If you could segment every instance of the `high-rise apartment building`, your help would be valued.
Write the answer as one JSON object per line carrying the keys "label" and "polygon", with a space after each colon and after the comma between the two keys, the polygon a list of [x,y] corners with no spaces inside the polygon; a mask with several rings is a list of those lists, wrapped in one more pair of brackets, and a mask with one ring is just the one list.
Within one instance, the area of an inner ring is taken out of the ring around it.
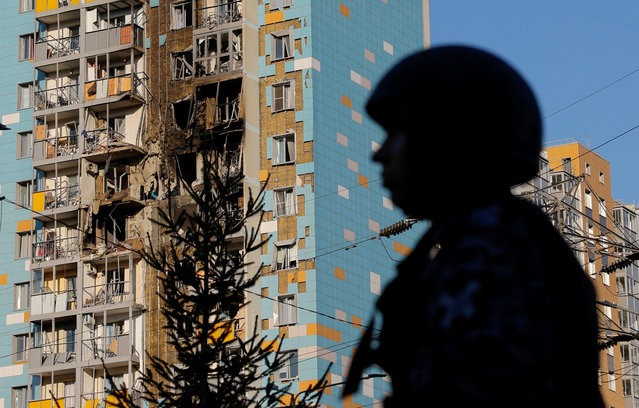
{"label": "high-rise apartment building", "polygon": [[29,346],[30,268],[29,236],[31,215],[28,210],[31,200],[32,183],[31,170],[33,85],[34,33],[33,27],[34,1],[30,0],[1,2],[0,7],[0,48],[2,52],[0,63],[0,122],[4,127],[0,132],[0,197],[0,255],[2,262],[0,269],[0,332],[2,339],[0,343],[0,405],[6,407],[25,406],[27,399],[27,350]]}
{"label": "high-rise apartment building", "polygon": [[[265,220],[259,228],[266,245],[249,259],[261,277],[246,309],[234,324],[234,336],[242,336],[258,317],[258,329],[268,337],[285,336],[281,348],[291,357],[273,381],[289,384],[295,394],[320,378],[331,362],[329,384],[343,381],[364,325],[368,325],[375,299],[394,272],[396,260],[409,253],[416,232],[378,241],[380,229],[403,218],[379,183],[378,168],[369,159],[385,136],[364,112],[365,99],[381,75],[401,57],[428,45],[428,1],[346,0],[34,0],[14,0],[11,28],[2,28],[5,44],[14,44],[2,66],[3,72],[15,72],[2,95],[2,122],[12,127],[3,143],[0,183],[7,198],[1,213],[0,247],[10,252],[0,277],[7,328],[13,342],[0,341],[4,358],[0,366],[0,398],[11,399],[12,407],[88,407],[106,400],[110,385],[105,379],[105,367],[118,385],[140,390],[139,371],[145,369],[145,352],[167,358],[169,352],[160,317],[157,274],[136,255],[147,237],[160,243],[162,230],[149,221],[169,204],[189,208],[184,182],[195,187],[201,182],[202,152],[212,153],[226,170],[245,174],[244,189],[232,192],[233,207],[242,212],[247,194],[265,185]],[[327,388],[322,402],[329,406],[369,405],[382,401],[389,379],[367,379],[359,393],[342,402],[339,385]],[[230,246],[241,251],[244,237],[231,237]]]}

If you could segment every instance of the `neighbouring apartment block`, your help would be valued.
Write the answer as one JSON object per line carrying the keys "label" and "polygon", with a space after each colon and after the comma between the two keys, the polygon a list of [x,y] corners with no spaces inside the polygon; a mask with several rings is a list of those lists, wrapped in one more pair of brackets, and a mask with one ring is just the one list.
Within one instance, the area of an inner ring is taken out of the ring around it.
{"label": "neighbouring apartment block", "polygon": [[620,342],[617,336],[639,331],[639,304],[636,300],[639,293],[639,269],[629,256],[637,253],[637,207],[617,202],[612,198],[610,164],[598,154],[577,142],[546,146],[540,159],[540,170],[536,178],[527,183],[514,187],[514,193],[531,199],[545,211],[570,245],[585,272],[591,279],[596,291],[601,345],[599,383],[606,406],[633,408],[639,407],[639,382],[635,376],[639,373],[636,367],[639,357],[638,341],[625,339]]}
{"label": "neighbouring apartment block", "polygon": [[[0,250],[6,250],[0,279],[7,337],[0,344],[0,398],[10,407],[86,407],[108,402],[107,369],[117,385],[140,391],[139,372],[146,369],[146,353],[168,359],[167,335],[162,329],[158,276],[137,254],[147,237],[159,245],[163,242],[162,231],[150,221],[171,204],[187,211],[193,206],[185,187],[201,184],[202,154],[211,154],[228,172],[244,174],[244,187],[230,193],[235,211],[242,213],[247,195],[265,185],[265,217],[259,231],[267,244],[249,259],[261,277],[248,305],[233,324],[233,336],[241,337],[257,321],[257,329],[271,338],[285,336],[282,346],[289,360],[271,381],[290,384],[294,394],[318,380],[330,364],[329,385],[344,381],[353,353],[385,282],[395,274],[395,261],[408,254],[418,235],[415,230],[389,240],[376,240],[381,229],[403,218],[379,183],[379,168],[369,160],[385,136],[363,111],[366,99],[379,77],[404,55],[428,46],[428,0],[345,0],[15,0],[2,15],[5,52],[0,114],[5,125],[0,174],[0,194],[8,198],[0,204]],[[339,385],[327,388],[322,403],[331,407],[379,404],[389,387],[388,378],[367,379],[359,393],[342,402]],[[243,250],[244,236],[229,237],[231,249]]]}

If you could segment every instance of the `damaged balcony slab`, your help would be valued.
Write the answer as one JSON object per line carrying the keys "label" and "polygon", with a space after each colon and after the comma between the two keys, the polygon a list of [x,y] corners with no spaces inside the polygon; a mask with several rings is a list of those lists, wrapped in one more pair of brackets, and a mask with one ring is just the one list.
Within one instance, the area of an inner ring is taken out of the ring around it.
{"label": "damaged balcony slab", "polygon": [[141,147],[131,144],[125,143],[120,145],[116,144],[107,146],[91,153],[85,154],[82,158],[94,163],[105,163],[108,159],[115,160],[128,159],[138,157],[142,157],[146,155],[146,152]]}

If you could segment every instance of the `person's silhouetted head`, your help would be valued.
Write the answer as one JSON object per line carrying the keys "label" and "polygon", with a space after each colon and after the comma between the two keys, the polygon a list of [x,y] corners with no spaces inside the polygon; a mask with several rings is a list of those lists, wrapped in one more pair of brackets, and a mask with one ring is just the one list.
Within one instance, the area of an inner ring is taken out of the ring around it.
{"label": "person's silhouetted head", "polygon": [[[372,158],[384,165],[384,184],[392,193],[394,202],[410,215],[430,218],[441,209],[457,205],[467,205],[475,198],[481,199],[497,192],[506,192],[510,186],[530,180],[537,173],[542,129],[540,111],[534,94],[524,79],[514,69],[501,59],[485,51],[463,46],[442,46],[415,53],[402,60],[383,77],[373,92],[366,106],[368,114],[388,132],[387,140]],[[473,194],[465,204],[457,202],[463,198],[463,194]]]}

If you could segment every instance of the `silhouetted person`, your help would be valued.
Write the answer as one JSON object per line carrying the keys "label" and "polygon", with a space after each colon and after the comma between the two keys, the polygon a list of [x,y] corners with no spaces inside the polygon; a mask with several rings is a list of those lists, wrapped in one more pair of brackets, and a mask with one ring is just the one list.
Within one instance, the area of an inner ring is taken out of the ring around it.
{"label": "silhouetted person", "polygon": [[393,202],[409,216],[431,220],[431,226],[410,256],[398,266],[398,275],[384,290],[376,305],[383,319],[381,333],[368,329],[353,359],[345,394],[355,392],[363,369],[376,363],[391,376],[393,394],[385,400],[385,407],[548,407],[552,406],[603,407],[598,385],[597,321],[594,289],[568,246],[543,213],[531,203],[511,196],[510,187],[530,179],[537,173],[541,141],[541,119],[535,96],[521,76],[501,59],[480,50],[451,45],[419,52],[401,61],[380,82],[367,103],[367,113],[387,131],[387,138],[372,159],[382,164],[384,185],[391,193]]}

